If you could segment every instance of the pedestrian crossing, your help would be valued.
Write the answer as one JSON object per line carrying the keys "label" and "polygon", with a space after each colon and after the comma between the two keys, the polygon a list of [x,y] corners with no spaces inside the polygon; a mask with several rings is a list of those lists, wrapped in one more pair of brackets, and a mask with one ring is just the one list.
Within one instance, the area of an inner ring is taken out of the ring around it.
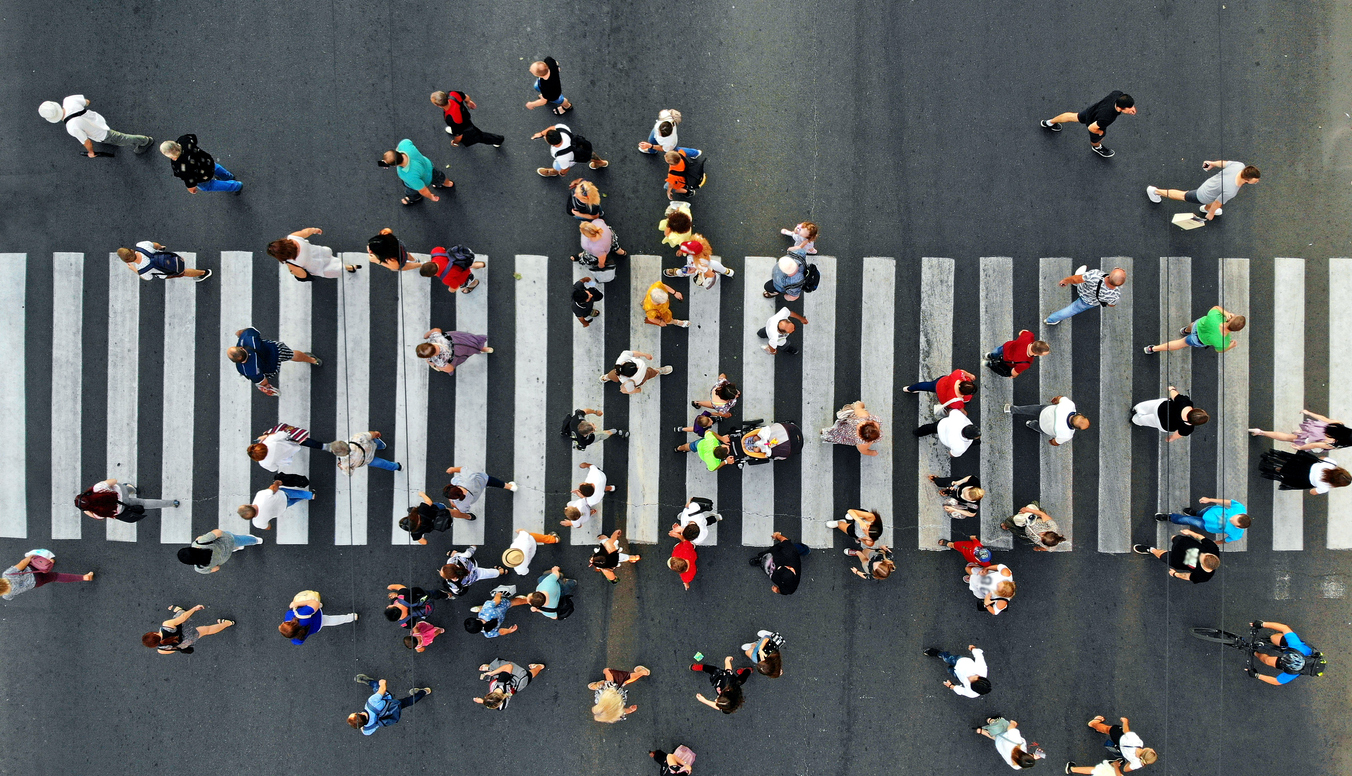
{"label": "pedestrian crossing", "polygon": [[[552,257],[508,256],[514,286],[497,292],[482,269],[474,294],[452,294],[453,318],[433,320],[433,295],[447,292],[414,272],[399,273],[395,300],[376,299],[371,268],[330,281],[299,283],[267,257],[248,252],[221,252],[211,281],[142,283],[112,255],[52,254],[53,344],[50,365],[50,432],[0,452],[7,470],[29,472],[0,497],[0,537],[46,536],[29,522],[47,518],[52,540],[87,538],[88,522],[70,505],[74,495],[103,476],[145,485],[156,477],[138,470],[138,452],[148,444],[160,447],[159,495],[184,503],[138,525],[105,520],[102,532],[110,542],[154,541],[181,545],[211,526],[240,530],[235,508],[252,500],[253,465],[242,449],[260,430],[280,421],[316,430],[319,439],[348,438],[393,408],[387,456],[405,463],[393,476],[361,468],[315,502],[294,505],[274,527],[278,544],[408,544],[397,524],[421,489],[437,500],[449,465],[517,481],[518,493],[487,495],[474,506],[479,520],[454,522],[455,544],[481,544],[488,524],[559,532],[547,476],[567,465],[569,488],[583,478],[576,464],[623,461],[618,489],[602,501],[603,514],[567,537],[574,544],[590,544],[603,527],[623,526],[631,543],[660,542],[685,497],[717,495],[719,480],[694,454],[683,459],[683,483],[666,483],[670,427],[689,423],[690,411],[665,417],[663,395],[682,383],[659,376],[626,398],[630,440],[611,440],[561,459],[545,396],[565,384],[570,408],[615,406],[613,388],[598,381],[616,356],[605,348],[605,332],[624,331],[627,348],[650,354],[662,366],[662,329],[643,323],[641,304],[649,284],[661,278],[661,256],[630,255],[629,320],[606,314],[585,330],[569,316],[571,380],[549,380],[550,314],[560,295],[546,289]],[[768,357],[755,333],[783,302],[760,295],[775,258],[747,256],[730,282],[740,295],[740,362],[719,349],[730,295],[672,280],[685,297],[676,315],[692,320],[683,364],[687,396],[665,399],[667,407],[702,398],[723,371],[743,388],[738,417],[797,420],[807,442],[792,463],[747,467],[736,475],[742,505],[710,540],[764,547],[786,518],[800,520],[799,539],[816,548],[833,543],[825,522],[852,506],[880,510],[891,545],[935,550],[939,539],[976,532],[992,547],[1012,546],[998,522],[1014,510],[1015,477],[1033,477],[1033,461],[1014,459],[1014,441],[1029,432],[1000,408],[1013,400],[1014,383],[980,370],[981,358],[955,363],[955,304],[974,295],[955,292],[955,259],[867,257],[848,266],[862,275],[862,295],[847,299],[837,278],[847,263],[816,255],[822,286],[795,305],[810,320],[791,336],[801,354]],[[1123,422],[1132,403],[1194,385],[1193,350],[1158,355],[1159,384],[1133,379],[1135,314],[1155,316],[1132,292],[1155,282],[1122,256],[1089,263],[1129,272],[1122,304],[1049,326],[1039,320],[1071,297],[1057,282],[1084,261],[1061,256],[1038,259],[1038,321],[1016,316],[1011,257],[978,258],[978,324],[982,355],[1026,327],[1054,349],[1022,381],[1036,381],[1038,402],[1074,393],[1076,322],[1098,316],[1098,416],[1092,418],[1097,453],[1038,443],[1038,499],[1069,540],[1056,549],[1127,553],[1151,511],[1174,511],[1201,496],[1247,495],[1251,478],[1250,409],[1250,375],[1272,370],[1272,414],[1279,429],[1295,426],[1305,398],[1306,261],[1295,257],[1272,260],[1273,299],[1250,301],[1250,260],[1164,257],[1158,261],[1158,331],[1163,342],[1199,315],[1192,291],[1202,267],[1218,268],[1219,305],[1271,323],[1275,343],[1271,364],[1256,363],[1247,341],[1218,359],[1212,425],[1173,443],[1158,435],[1156,504],[1131,504],[1132,442],[1139,430]],[[987,493],[980,524],[950,523],[927,476],[953,472],[956,463],[933,438],[913,440],[909,429],[933,419],[933,397],[901,395],[902,385],[949,373],[957,365],[978,373],[980,442],[958,468],[978,472]],[[336,351],[318,354],[339,374],[335,406],[317,405],[314,366],[287,364],[275,408],[256,418],[254,389],[222,356],[239,330],[255,324],[255,292],[276,283],[277,339],[309,353],[320,326],[332,325]],[[0,335],[13,367],[0,374],[0,402],[13,432],[27,439],[27,389],[49,378],[26,372],[25,330],[47,323],[26,317],[27,254],[0,254],[0,307],[10,324]],[[817,440],[841,406],[859,398],[884,422],[878,457],[860,457],[857,501],[837,501],[835,449]],[[470,358],[451,375],[432,372],[413,350],[432,327],[486,333],[498,353]],[[1274,487],[1271,550],[1298,551],[1307,546],[1303,497]],[[1329,417],[1352,417],[1352,355],[1330,348]],[[1352,549],[1352,497],[1338,491],[1329,496],[1326,548]],[[776,418],[776,370],[802,372],[798,417]],[[1190,487],[1194,443],[1217,456],[1216,493],[1195,493]],[[84,387],[106,383],[105,434],[84,434]],[[394,396],[372,396],[372,360],[393,350]],[[1329,300],[1348,298],[1352,259],[1329,260]],[[509,301],[515,341],[495,340],[488,328],[489,308]],[[194,450],[217,448],[215,482],[194,482]],[[372,309],[395,307],[395,342],[373,338]],[[27,482],[50,479],[50,513],[29,512]],[[1334,300],[1327,309],[1329,342],[1339,342],[1350,316]],[[302,449],[286,471],[306,475],[333,462]],[[103,473],[93,479],[82,469],[88,438],[103,446]],[[511,471],[485,469],[490,443],[511,445]],[[454,381],[454,407],[430,407],[433,381]],[[1076,461],[1099,471],[1097,495],[1074,486]],[[897,320],[898,296],[919,290],[919,320]],[[89,350],[86,326],[107,326],[106,363]],[[901,499],[911,475],[896,456],[917,445],[914,498]],[[83,302],[90,283],[107,283],[106,311],[96,312]],[[837,395],[838,369],[860,374],[860,396]],[[311,509],[333,510],[332,536],[312,533]],[[894,364],[900,339],[918,339],[918,363]],[[321,283],[336,284],[337,311],[316,310]],[[214,353],[197,353],[203,325],[219,325]],[[775,468],[797,470],[792,492],[775,492]],[[32,472],[35,448],[50,444],[50,473]],[[163,293],[164,323],[145,321],[153,293]],[[859,316],[858,339],[838,336],[842,316]],[[143,403],[158,392],[162,405],[157,429]],[[163,372],[143,367],[141,353],[162,352]],[[511,389],[511,399],[490,397],[489,376]],[[493,412],[511,405],[510,441]],[[205,364],[214,364],[218,386],[204,392]],[[609,301],[626,292],[621,280],[604,287]],[[365,254],[348,253],[343,261],[365,264]],[[596,420],[603,429],[618,425],[610,415]]]}

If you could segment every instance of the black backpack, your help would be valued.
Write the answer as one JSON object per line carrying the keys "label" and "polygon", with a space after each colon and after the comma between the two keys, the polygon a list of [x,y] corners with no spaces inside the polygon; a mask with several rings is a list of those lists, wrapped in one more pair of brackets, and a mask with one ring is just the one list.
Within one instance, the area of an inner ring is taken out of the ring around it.
{"label": "black backpack", "polygon": [[806,293],[816,292],[821,280],[821,275],[816,265],[809,263],[805,265],[805,279],[801,290]]}
{"label": "black backpack", "polygon": [[564,133],[568,134],[572,142],[571,146],[559,152],[560,154],[572,151],[575,164],[580,163],[585,164],[590,162],[594,152],[593,147],[589,140],[579,134],[573,133]]}
{"label": "black backpack", "polygon": [[553,608],[545,607],[540,607],[540,611],[548,613],[555,613],[557,621],[566,619],[573,613],[575,609],[572,595],[563,595],[560,599],[558,606]]}
{"label": "black backpack", "polygon": [[470,269],[475,260],[475,255],[473,251],[467,247],[462,245],[455,245],[448,249],[447,253],[450,260],[450,265],[462,269]]}

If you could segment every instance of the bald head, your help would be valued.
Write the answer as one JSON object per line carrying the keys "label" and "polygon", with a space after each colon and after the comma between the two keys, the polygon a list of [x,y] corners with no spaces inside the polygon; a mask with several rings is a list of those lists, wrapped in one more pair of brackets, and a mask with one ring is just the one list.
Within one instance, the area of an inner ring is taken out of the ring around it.
{"label": "bald head", "polygon": [[1121,268],[1114,268],[1106,277],[1108,283],[1116,288],[1124,285],[1127,279],[1127,274],[1125,270]]}

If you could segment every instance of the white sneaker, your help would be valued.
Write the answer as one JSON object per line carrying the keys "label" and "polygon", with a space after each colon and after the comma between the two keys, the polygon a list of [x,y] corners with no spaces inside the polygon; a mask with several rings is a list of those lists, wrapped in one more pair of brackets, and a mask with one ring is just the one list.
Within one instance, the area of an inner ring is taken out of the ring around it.
{"label": "white sneaker", "polygon": [[741,644],[741,651],[744,653],[749,651],[755,646],[755,642],[750,643]]}
{"label": "white sneaker", "polygon": [[773,632],[766,630],[759,630],[757,633],[758,637],[763,638],[767,638],[773,636]]}
{"label": "white sneaker", "polygon": [[1156,187],[1152,186],[1146,186],[1146,192],[1147,196],[1151,202],[1158,203],[1162,201],[1162,197]]}
{"label": "white sneaker", "polygon": [[1080,275],[1084,274],[1087,270],[1087,265],[1081,264],[1076,270],[1073,274]]}
{"label": "white sneaker", "polygon": [[838,527],[839,521],[835,520],[826,521],[826,526],[829,528],[834,529]]}
{"label": "white sneaker", "polygon": [[449,127],[445,127],[445,132],[449,135],[450,135],[454,136],[455,132],[454,134],[453,128]]}
{"label": "white sneaker", "polygon": [[[1199,212],[1206,214],[1207,210],[1207,206],[1202,204],[1199,208]],[[1216,208],[1214,215],[1219,216],[1222,214],[1223,208]]]}
{"label": "white sneaker", "polygon": [[728,268],[730,269],[725,269],[723,273],[725,276],[730,278],[735,276],[735,270]]}
{"label": "white sneaker", "polygon": [[518,488],[517,484],[513,481],[508,481],[504,486],[505,489],[511,491],[516,491]]}
{"label": "white sneaker", "polygon": [[666,365],[659,368],[659,374],[664,375],[668,375],[672,373],[674,368],[670,365]]}
{"label": "white sneaker", "polygon": [[675,321],[674,323],[678,326],[683,328],[687,328],[691,325],[689,320],[684,321]]}

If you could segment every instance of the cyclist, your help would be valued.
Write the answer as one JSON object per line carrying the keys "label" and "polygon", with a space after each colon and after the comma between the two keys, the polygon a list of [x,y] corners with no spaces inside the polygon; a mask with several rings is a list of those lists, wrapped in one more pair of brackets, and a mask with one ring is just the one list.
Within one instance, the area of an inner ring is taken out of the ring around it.
{"label": "cyclist", "polygon": [[1304,642],[1289,626],[1276,622],[1254,620],[1250,625],[1257,629],[1269,629],[1277,631],[1270,636],[1270,642],[1279,649],[1279,654],[1255,653],[1254,657],[1263,664],[1281,670],[1277,677],[1261,674],[1252,669],[1245,669],[1249,675],[1269,684],[1276,685],[1284,685],[1296,679],[1305,667],[1307,659],[1314,655],[1314,650]]}

